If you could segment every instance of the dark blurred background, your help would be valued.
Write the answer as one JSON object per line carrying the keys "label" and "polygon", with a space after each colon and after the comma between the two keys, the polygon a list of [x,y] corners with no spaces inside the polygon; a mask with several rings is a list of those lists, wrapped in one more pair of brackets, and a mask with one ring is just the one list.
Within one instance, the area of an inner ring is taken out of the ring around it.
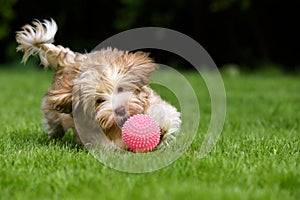
{"label": "dark blurred background", "polygon": [[[125,30],[138,27],[151,26],[165,27],[179,31],[193,38],[205,48],[219,67],[226,65],[234,65],[240,68],[250,70],[270,66],[288,72],[299,72],[300,64],[299,30],[300,21],[300,1],[296,0],[174,0],[167,1],[161,0],[100,0],[96,1],[62,0],[43,1],[39,0],[0,0],[0,63],[11,63],[20,61],[21,54],[15,52],[16,44],[14,37],[16,32],[25,24],[35,19],[46,19],[53,18],[58,24],[59,29],[55,39],[55,43],[68,47],[75,51],[83,52],[92,50],[98,44],[110,36]],[[176,56],[169,54],[161,56],[162,54],[154,51],[154,58],[165,64],[176,63]]]}

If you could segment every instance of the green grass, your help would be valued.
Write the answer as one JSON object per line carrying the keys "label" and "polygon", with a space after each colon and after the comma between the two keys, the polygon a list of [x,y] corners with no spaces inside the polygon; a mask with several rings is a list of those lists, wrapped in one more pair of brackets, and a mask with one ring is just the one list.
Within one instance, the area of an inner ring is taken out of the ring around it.
{"label": "green grass", "polygon": [[0,199],[150,199],[300,199],[300,80],[297,76],[258,74],[247,75],[243,74],[234,76],[224,75],[224,79],[227,95],[227,116],[222,134],[215,148],[207,157],[200,159],[194,156],[200,148],[202,140],[210,118],[210,105],[207,93],[197,82],[198,77],[190,72],[185,74],[197,88],[201,113],[201,125],[198,133],[190,148],[176,161],[169,166],[158,171],[142,174],[133,174],[120,172],[105,166],[96,160],[89,152],[74,145],[68,137],[61,141],[56,141],[48,139],[41,125],[40,103],[44,93],[50,85],[52,72],[33,70],[27,70],[23,67],[11,70],[7,69],[0,69]]}

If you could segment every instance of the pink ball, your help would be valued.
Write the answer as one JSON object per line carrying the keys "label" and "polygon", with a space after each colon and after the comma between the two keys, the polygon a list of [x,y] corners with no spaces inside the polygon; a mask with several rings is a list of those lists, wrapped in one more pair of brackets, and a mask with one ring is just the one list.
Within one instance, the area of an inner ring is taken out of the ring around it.
{"label": "pink ball", "polygon": [[151,118],[150,116],[142,114],[138,114],[129,118],[124,124],[122,128],[122,138],[127,147],[131,150],[135,152],[144,152],[151,151],[156,147],[160,140],[160,129],[156,121]]}

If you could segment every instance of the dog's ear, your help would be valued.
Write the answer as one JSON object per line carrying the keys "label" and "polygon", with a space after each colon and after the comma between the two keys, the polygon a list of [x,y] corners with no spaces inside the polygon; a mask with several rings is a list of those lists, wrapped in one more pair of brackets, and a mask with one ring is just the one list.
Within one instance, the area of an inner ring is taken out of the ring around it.
{"label": "dog's ear", "polygon": [[141,87],[149,83],[151,79],[151,74],[157,67],[157,66],[154,62],[154,60],[149,57],[149,53],[141,52],[143,51],[139,51],[134,53],[130,53],[126,52],[125,54],[120,57],[118,61],[121,62],[117,65],[120,67],[119,72],[131,77],[131,80],[134,80],[137,85]]}

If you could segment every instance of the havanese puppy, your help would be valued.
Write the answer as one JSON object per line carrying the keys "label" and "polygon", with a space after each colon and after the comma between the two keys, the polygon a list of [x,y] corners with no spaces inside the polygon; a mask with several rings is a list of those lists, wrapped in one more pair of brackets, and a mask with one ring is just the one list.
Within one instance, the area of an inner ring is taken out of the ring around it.
{"label": "havanese puppy", "polygon": [[62,138],[69,129],[73,129],[76,143],[83,144],[76,128],[73,115],[79,104],[83,109],[85,115],[93,115],[96,122],[105,138],[102,144],[119,149],[124,149],[125,145],[122,140],[121,132],[121,128],[124,122],[131,116],[138,114],[146,114],[151,116],[159,124],[161,131],[161,138],[158,148],[168,145],[168,140],[175,137],[175,135],[179,130],[181,123],[180,114],[175,107],[165,101],[147,85],[151,80],[151,73],[158,67],[150,57],[143,51],[131,52],[108,48],[88,53],[77,53],[61,46],[57,46],[53,44],[57,28],[55,21],[51,19],[51,21],[45,20],[43,22],[35,21],[22,27],[22,30],[16,33],[16,40],[18,43],[17,51],[21,51],[24,53],[22,62],[26,62],[31,55],[38,55],[43,66],[55,68],[56,72],[53,79],[51,87],[46,93],[43,99],[41,109],[44,115],[43,124],[48,135],[52,138]]}

